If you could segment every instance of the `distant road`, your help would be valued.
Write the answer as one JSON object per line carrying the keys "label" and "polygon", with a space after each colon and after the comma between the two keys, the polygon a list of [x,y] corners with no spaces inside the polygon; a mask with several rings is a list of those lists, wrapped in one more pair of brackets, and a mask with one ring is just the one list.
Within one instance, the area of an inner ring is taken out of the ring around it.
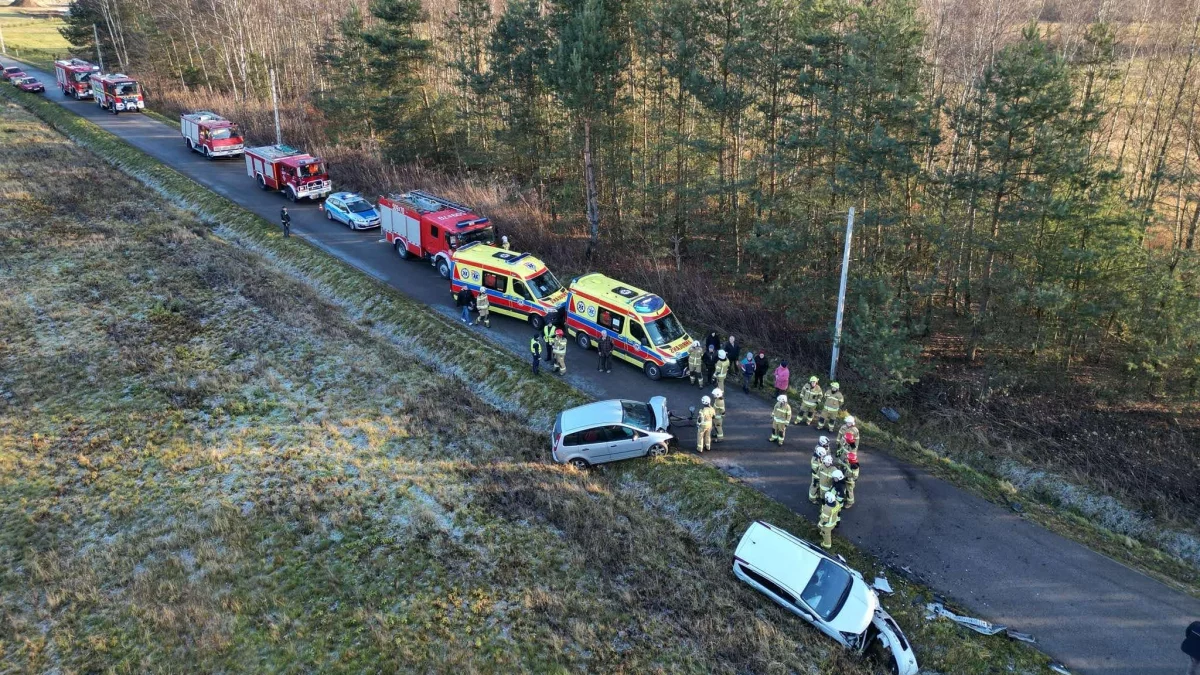
{"label": "distant road", "polygon": [[[927,583],[981,617],[1035,635],[1042,649],[1076,673],[1178,675],[1185,671],[1186,659],[1178,649],[1186,625],[1200,618],[1200,601],[1124,566],[882,452],[863,452],[857,505],[847,513],[839,532],[867,551],[896,566],[907,567]],[[288,205],[295,234],[444,314],[455,316],[448,283],[426,264],[400,260],[377,231],[354,232],[326,219],[315,203],[292,204],[280,195],[260,191],[246,174],[243,159],[209,161],[186,149],[178,130],[134,112],[114,116],[101,110],[91,101],[73,101],[51,88],[46,96],[225,197],[277,224],[280,207]],[[770,432],[770,406],[756,398],[743,395],[730,376],[725,440],[705,457],[812,520],[818,511],[807,502],[810,454],[818,435],[809,428],[790,427],[784,449],[766,442]],[[618,360],[611,375],[595,372],[595,354],[572,346],[568,356],[569,381],[596,397],[646,399],[665,394],[678,411],[696,403],[701,392],[682,381],[651,382],[636,368]],[[496,316],[487,335],[526,359],[531,328],[515,319]],[[2,58],[3,65],[19,65],[52,87],[54,75]],[[694,433],[684,429],[680,437],[684,448],[694,448]]]}

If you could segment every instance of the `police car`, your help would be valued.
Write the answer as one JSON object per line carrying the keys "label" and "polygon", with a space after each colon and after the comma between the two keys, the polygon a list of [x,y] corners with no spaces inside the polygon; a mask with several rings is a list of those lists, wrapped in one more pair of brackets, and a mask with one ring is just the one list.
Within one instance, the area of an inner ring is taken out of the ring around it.
{"label": "police car", "polygon": [[344,223],[352,230],[364,230],[380,227],[381,221],[380,214],[373,205],[357,193],[343,192],[338,192],[328,196],[323,206],[327,219]]}

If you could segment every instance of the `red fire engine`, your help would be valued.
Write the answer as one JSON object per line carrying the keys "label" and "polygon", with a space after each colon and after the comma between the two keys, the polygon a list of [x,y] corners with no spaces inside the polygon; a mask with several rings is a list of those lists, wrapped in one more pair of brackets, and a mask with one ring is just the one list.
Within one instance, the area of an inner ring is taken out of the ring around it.
{"label": "red fire engine", "polygon": [[244,151],[243,139],[236,124],[214,113],[207,111],[199,111],[181,115],[180,126],[182,135],[188,148],[201,154],[208,159],[219,157],[242,155]]}
{"label": "red fire engine", "polygon": [[123,74],[108,74],[94,73],[89,78],[93,98],[101,109],[107,109],[115,115],[122,111],[138,111],[144,108],[144,101],[140,87],[137,81]]}
{"label": "red fire engine", "polygon": [[430,260],[444,278],[449,278],[451,269],[451,253],[459,247],[475,241],[491,244],[495,241],[494,230],[489,219],[475,215],[469,207],[420,191],[412,191],[402,194],[393,194],[379,199],[382,227],[388,242],[392,244],[401,258],[417,257]]}
{"label": "red fire engine", "polygon": [[81,59],[74,58],[67,60],[54,61],[57,85],[64,95],[80,100],[92,97],[89,79],[92,74],[100,71],[99,67]]}
{"label": "red fire engine", "polygon": [[287,145],[274,145],[244,149],[248,176],[255,178],[260,188],[264,190],[283,192],[293,202],[303,198],[320,199],[331,193],[332,185],[322,160]]}

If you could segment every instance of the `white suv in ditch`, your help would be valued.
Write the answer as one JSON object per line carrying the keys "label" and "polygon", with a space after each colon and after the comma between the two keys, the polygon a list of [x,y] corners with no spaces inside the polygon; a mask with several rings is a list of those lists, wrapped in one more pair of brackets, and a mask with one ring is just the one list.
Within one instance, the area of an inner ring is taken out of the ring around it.
{"label": "white suv in ditch", "polygon": [[858,572],[830,557],[821,548],[759,520],[749,527],[737,546],[732,571],[739,578],[857,654],[862,655],[877,638],[893,661],[893,671],[900,675],[917,675],[919,669],[912,647],[892,617],[880,607],[878,596]]}

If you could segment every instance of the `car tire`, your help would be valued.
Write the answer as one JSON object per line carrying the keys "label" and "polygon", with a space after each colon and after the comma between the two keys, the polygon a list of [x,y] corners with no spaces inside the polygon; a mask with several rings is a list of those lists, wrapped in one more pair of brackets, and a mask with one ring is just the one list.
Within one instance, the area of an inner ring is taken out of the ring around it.
{"label": "car tire", "polygon": [[528,320],[530,324],[535,331],[540,331],[544,327],[545,323],[545,319],[541,315],[535,314],[531,314]]}
{"label": "car tire", "polygon": [[395,248],[398,255],[402,260],[407,260],[410,258],[411,254],[407,247],[406,243],[401,239],[397,238],[395,241]]}
{"label": "car tire", "polygon": [[584,350],[589,350],[591,347],[591,339],[585,332],[579,331],[576,336],[577,345]]}
{"label": "car tire", "polygon": [[451,272],[449,262],[444,258],[440,258],[437,263],[437,272],[444,278],[449,279]]}
{"label": "car tire", "polygon": [[328,220],[332,221],[334,219],[332,214],[328,207],[326,206],[327,207],[323,209]]}
{"label": "car tire", "polygon": [[575,468],[581,471],[586,470],[591,466],[585,459],[578,457],[570,459],[569,464]]}
{"label": "car tire", "polygon": [[643,367],[644,374],[652,381],[657,381],[661,379],[662,375],[661,369],[658,365],[651,362],[646,362]]}
{"label": "car tire", "polygon": [[660,443],[655,443],[648,449],[647,454],[648,457],[661,457],[666,455],[668,451],[668,447]]}

